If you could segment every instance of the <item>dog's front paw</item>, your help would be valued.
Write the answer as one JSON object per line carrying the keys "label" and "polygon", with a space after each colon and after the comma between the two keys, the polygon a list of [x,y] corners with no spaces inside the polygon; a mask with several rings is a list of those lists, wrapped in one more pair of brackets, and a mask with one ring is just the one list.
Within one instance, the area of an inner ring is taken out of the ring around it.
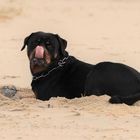
{"label": "dog's front paw", "polygon": [[110,98],[109,101],[109,102],[113,104],[117,104],[122,103],[121,99],[117,96],[114,96]]}

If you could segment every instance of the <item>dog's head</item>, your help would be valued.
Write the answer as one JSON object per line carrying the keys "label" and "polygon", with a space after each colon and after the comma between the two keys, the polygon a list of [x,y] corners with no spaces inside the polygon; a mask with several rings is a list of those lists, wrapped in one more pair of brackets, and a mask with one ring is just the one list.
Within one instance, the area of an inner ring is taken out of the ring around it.
{"label": "dog's head", "polygon": [[67,41],[63,39],[56,34],[40,32],[37,32],[33,33],[25,38],[23,47],[22,47],[21,51],[27,46],[27,54],[30,62],[30,66],[32,74],[34,74],[45,70],[59,60],[67,56],[68,54],[65,50],[67,45]]}

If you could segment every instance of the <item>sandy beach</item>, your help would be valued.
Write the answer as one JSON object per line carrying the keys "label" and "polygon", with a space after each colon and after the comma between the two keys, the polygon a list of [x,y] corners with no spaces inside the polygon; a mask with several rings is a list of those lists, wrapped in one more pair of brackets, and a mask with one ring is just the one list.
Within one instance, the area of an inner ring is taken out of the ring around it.
{"label": "sandy beach", "polygon": [[0,61],[0,87],[10,85],[17,87],[17,94],[11,99],[0,94],[0,140],[44,140],[48,139],[53,140],[124,140],[139,140],[140,136],[139,132],[140,128],[140,101],[136,103],[132,106],[128,106],[124,104],[114,105],[108,103],[110,96],[104,96],[98,97],[94,96],[77,98],[70,100],[58,97],[56,98],[52,98],[48,101],[41,101],[34,98],[30,85],[32,78],[29,67],[28,59],[26,55],[26,51],[21,52],[20,50],[23,44],[24,38],[33,32],[38,31],[57,33],[68,41],[67,51],[72,55],[83,61],[94,64],[104,61],[109,61],[127,64],[140,71],[140,64],[139,60],[140,56],[140,1],[136,0],[63,0],[26,0],[22,1],[16,0],[1,0],[0,3]]}

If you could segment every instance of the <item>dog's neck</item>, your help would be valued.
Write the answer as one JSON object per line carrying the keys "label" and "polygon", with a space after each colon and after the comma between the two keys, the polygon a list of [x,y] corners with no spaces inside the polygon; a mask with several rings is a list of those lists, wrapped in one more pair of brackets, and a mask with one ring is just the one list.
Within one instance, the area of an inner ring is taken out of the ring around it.
{"label": "dog's neck", "polygon": [[47,69],[37,73],[31,75],[33,75],[33,76],[32,80],[35,81],[40,79],[43,78],[47,77],[50,73],[58,69],[63,67],[67,62],[67,61],[69,58],[69,56],[68,56],[64,57],[64,58],[59,60],[54,63],[56,64],[53,64]]}

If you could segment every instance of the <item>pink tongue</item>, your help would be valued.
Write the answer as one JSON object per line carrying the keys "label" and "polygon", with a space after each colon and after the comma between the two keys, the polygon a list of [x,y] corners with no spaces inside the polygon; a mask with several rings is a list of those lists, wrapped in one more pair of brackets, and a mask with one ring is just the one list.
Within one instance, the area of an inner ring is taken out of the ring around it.
{"label": "pink tongue", "polygon": [[35,58],[43,58],[44,56],[44,48],[41,46],[37,46],[35,50]]}

